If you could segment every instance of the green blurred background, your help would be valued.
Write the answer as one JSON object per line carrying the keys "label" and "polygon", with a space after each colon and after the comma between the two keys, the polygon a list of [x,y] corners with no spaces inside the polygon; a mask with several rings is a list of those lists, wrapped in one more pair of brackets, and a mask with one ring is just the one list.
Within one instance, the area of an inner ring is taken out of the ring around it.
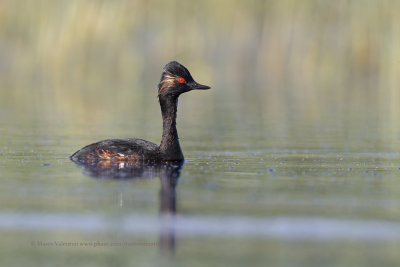
{"label": "green blurred background", "polygon": [[[19,121],[23,123],[36,121],[56,122],[71,126],[101,123],[111,128],[118,122],[138,121],[145,126],[160,114],[156,98],[156,87],[163,66],[171,60],[177,60],[186,65],[199,82],[211,85],[214,90],[185,97],[180,120],[188,128],[193,118],[215,126],[229,120],[233,126],[222,127],[221,133],[232,133],[244,126],[248,130],[247,117],[256,120],[253,131],[261,132],[270,131],[295,139],[298,131],[297,121],[305,122],[308,133],[317,139],[322,129],[344,128],[355,123],[359,125],[350,133],[340,133],[336,141],[362,135],[371,127],[379,128],[378,142],[384,142],[387,149],[399,148],[399,68],[400,18],[397,14],[400,5],[398,1],[357,0],[353,1],[263,1],[259,0],[145,1],[13,1],[1,0],[0,6],[0,115],[3,121]],[[154,132],[161,133],[161,124]]]}

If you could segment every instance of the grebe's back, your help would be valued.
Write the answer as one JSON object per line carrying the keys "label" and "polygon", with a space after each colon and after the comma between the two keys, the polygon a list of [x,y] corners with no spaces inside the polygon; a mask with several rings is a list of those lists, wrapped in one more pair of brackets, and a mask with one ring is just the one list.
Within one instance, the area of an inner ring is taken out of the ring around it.
{"label": "grebe's back", "polygon": [[144,140],[136,138],[129,138],[125,139],[110,139],[104,140],[88,145],[74,153],[71,157],[72,160],[76,162],[93,162],[101,160],[128,161],[141,160],[148,160],[157,161],[161,160],[159,150],[159,146],[154,143]]}

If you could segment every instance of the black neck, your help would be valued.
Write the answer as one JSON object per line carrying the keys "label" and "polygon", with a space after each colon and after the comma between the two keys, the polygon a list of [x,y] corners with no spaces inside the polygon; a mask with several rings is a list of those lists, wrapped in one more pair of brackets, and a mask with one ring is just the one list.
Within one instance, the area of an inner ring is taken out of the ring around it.
{"label": "black neck", "polygon": [[182,151],[180,147],[178,135],[176,127],[177,106],[178,102],[178,96],[169,96],[160,96],[159,99],[162,113],[163,125],[163,132],[160,147],[161,158],[165,160],[182,160],[184,159]]}

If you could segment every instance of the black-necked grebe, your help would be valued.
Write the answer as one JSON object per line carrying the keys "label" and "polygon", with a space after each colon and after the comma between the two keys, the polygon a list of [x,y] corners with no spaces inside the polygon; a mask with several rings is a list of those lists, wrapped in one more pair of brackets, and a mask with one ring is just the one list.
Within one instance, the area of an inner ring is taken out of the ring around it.
{"label": "black-necked grebe", "polygon": [[79,150],[72,155],[71,159],[75,162],[85,163],[103,161],[128,162],[137,161],[182,161],[184,158],[179,142],[176,126],[176,118],[178,99],[180,94],[196,89],[210,89],[209,86],[202,85],[195,82],[190,73],[185,67],[176,61],[172,61],[165,66],[158,87],[158,96],[162,114],[163,124],[163,130],[161,143],[159,146],[154,143],[140,139],[135,138],[121,139],[110,139],[91,144]]}

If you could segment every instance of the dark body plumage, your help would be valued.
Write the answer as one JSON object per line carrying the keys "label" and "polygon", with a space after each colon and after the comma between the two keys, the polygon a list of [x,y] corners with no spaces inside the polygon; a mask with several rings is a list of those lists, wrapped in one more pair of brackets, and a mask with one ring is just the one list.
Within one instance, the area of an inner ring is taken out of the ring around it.
{"label": "dark body plumage", "polygon": [[88,161],[111,160],[113,159],[121,161],[126,160],[142,160],[151,159],[158,162],[161,158],[160,157],[159,146],[154,143],[140,139],[132,138],[126,139],[109,139],[100,141],[89,145],[85,147],[74,153],[71,157],[72,160],[77,161]]}
{"label": "dark body plumage", "polygon": [[122,162],[143,161],[149,162],[170,161],[182,161],[184,157],[180,147],[178,135],[176,127],[176,119],[178,99],[180,94],[196,89],[209,89],[210,87],[196,83],[188,70],[182,65],[175,61],[172,61],[165,66],[158,88],[158,94],[163,120],[163,131],[161,143],[159,146],[154,143],[144,140],[135,138],[121,139],[110,139],[91,144],[77,151],[71,156],[71,160],[78,163],[90,163],[102,161]]}

